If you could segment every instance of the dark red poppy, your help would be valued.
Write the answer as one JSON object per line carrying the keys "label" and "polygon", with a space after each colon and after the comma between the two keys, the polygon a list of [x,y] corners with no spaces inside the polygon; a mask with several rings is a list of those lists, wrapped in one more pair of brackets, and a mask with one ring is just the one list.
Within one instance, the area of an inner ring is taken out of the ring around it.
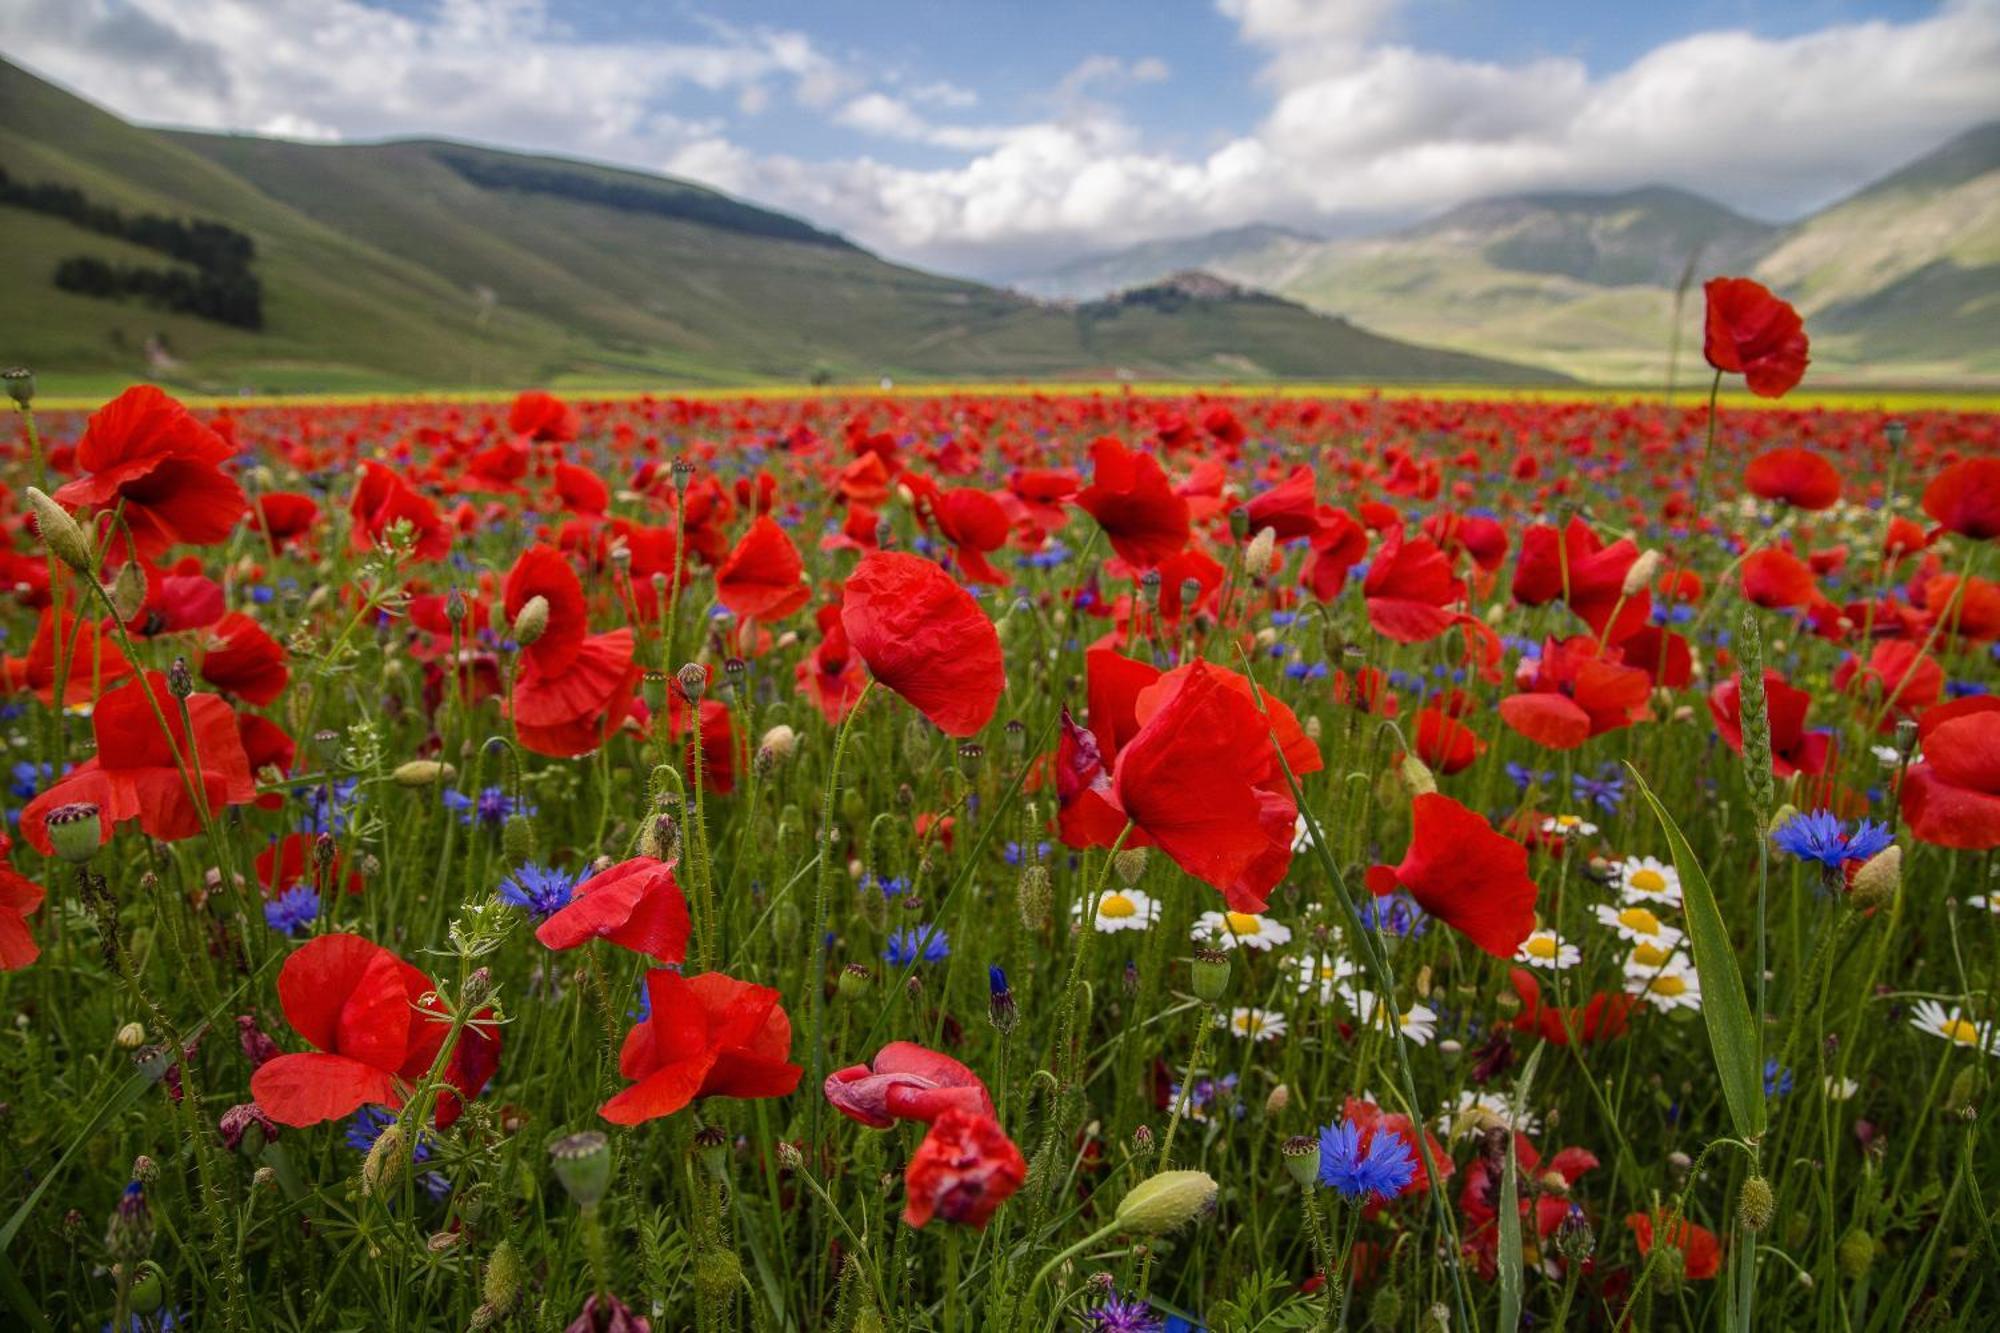
{"label": "dark red poppy", "polygon": [[[91,718],[98,751],[29,803],[21,814],[21,831],[30,844],[45,854],[54,854],[45,823],[49,811],[64,804],[89,803],[100,807],[101,841],[109,841],[115,825],[136,817],[144,833],[166,842],[195,836],[203,830],[202,813],[182,776],[183,763],[211,818],[230,805],[248,804],[256,798],[255,786],[233,709],[215,694],[195,693],[183,701],[174,699],[161,672],[149,672],[103,695]],[[192,728],[192,747],[180,713],[184,702]],[[168,723],[164,733],[154,711],[155,704]]]}
{"label": "dark red poppy", "polygon": [[204,632],[199,671],[202,680],[220,691],[260,707],[269,705],[281,694],[290,678],[284,648],[252,618],[240,612],[230,612]]}
{"label": "dark red poppy", "polygon": [[1915,837],[1934,845],[1966,850],[2000,848],[2000,696],[1975,696],[1930,708],[1919,722],[1921,758],[1905,772],[1900,799],[1902,812]]}
{"label": "dark red poppy", "polygon": [[39,957],[39,948],[25,919],[38,911],[46,896],[43,888],[17,871],[11,863],[12,838],[0,832],[0,971],[18,970],[32,964]]}
{"label": "dark red poppy", "polygon": [[812,592],[803,577],[803,561],[787,533],[770,517],[758,517],[715,574],[718,601],[735,615],[767,621],[779,619],[801,608]]}
{"label": "dark red poppy", "polygon": [[522,649],[523,666],[515,682],[510,707],[522,745],[537,753],[559,757],[581,755],[597,748],[630,715],[640,670],[634,659],[633,637],[629,627],[590,636],[581,583],[573,567],[555,550],[538,544],[521,553],[505,584],[504,608],[510,624],[533,597],[545,598],[549,611],[546,628],[538,639]]}
{"label": "dark red poppy", "polygon": [[966,737],[977,733],[993,716],[1005,685],[1004,666],[997,631],[971,595],[934,563],[914,555],[878,551],[863,558],[843,586],[841,620],[849,642],[875,678],[907,700],[949,736]]}
{"label": "dark red poppy", "polygon": [[684,895],[674,876],[672,863],[640,855],[595,874],[574,888],[569,903],[546,919],[536,930],[536,938],[551,950],[567,950],[600,938],[668,965],[684,962],[692,924]]}
{"label": "dark red poppy", "polygon": [[[1519,1191],[1517,1205],[1527,1240],[1548,1242],[1566,1219],[1573,1204],[1571,1192],[1581,1177],[1601,1164],[1589,1150],[1571,1147],[1558,1151],[1545,1162],[1526,1134],[1514,1133],[1514,1150],[1521,1179],[1536,1182],[1535,1189]],[[1465,1250],[1474,1256],[1482,1277],[1491,1280],[1497,1272],[1499,1211],[1502,1183],[1502,1166],[1491,1158],[1479,1154],[1468,1165],[1459,1198],[1460,1211],[1468,1224],[1462,1237]]]}
{"label": "dark red poppy", "polygon": [[1026,1177],[1026,1160],[992,1116],[952,1107],[938,1116],[905,1170],[906,1204],[903,1221],[919,1229],[935,1217],[983,1230],[995,1211],[1022,1186]]}
{"label": "dark red poppy", "polygon": [[1097,520],[1118,556],[1138,569],[1151,568],[1182,550],[1190,539],[1189,503],[1174,491],[1158,462],[1150,455],[1129,450],[1115,436],[1095,439],[1091,447],[1094,468],[1092,484],[1077,494],[1076,503]]}
{"label": "dark red poppy", "polygon": [[1922,499],[1924,510],[1943,528],[1973,540],[1989,540],[2000,536],[2000,458],[1983,457],[1964,460],[1945,469],[1926,486]]}
{"label": "dark red poppy", "polygon": [[1656,1243],[1665,1244],[1681,1252],[1683,1263],[1682,1277],[1695,1281],[1714,1279],[1720,1271],[1722,1254],[1719,1240],[1714,1233],[1684,1219],[1668,1227],[1668,1213],[1657,1212],[1653,1214],[1633,1213],[1626,1216],[1625,1224],[1633,1233],[1642,1257],[1649,1255]]}
{"label": "dark red poppy", "polygon": [[[330,934],[312,938],[286,959],[277,981],[279,1000],[289,1023],[315,1050],[277,1055],[258,1066],[251,1079],[252,1095],[270,1118],[280,1124],[302,1128],[345,1116],[367,1104],[399,1109],[413,1084],[428,1074],[451,1028],[428,976],[379,945],[354,934]],[[446,1074],[459,1073],[458,1092],[476,1097],[497,1063],[498,1035],[487,1031],[471,1037],[487,1049],[470,1061],[448,1061]],[[438,1125],[448,1125],[457,1113],[457,1098],[439,1101]]]}
{"label": "dark red poppy", "polygon": [[899,1041],[884,1046],[870,1065],[855,1065],[835,1071],[826,1078],[823,1091],[829,1103],[846,1116],[872,1128],[888,1129],[899,1119],[932,1122],[950,1108],[991,1116],[995,1110],[983,1081],[961,1062],[911,1042]]}
{"label": "dark red poppy", "polygon": [[308,535],[319,518],[319,504],[310,496],[298,493],[281,491],[266,491],[249,503],[250,518],[253,529],[264,532],[274,552]]}
{"label": "dark red poppy", "polygon": [[709,971],[689,979],[670,969],[654,969],[646,977],[650,1015],[627,1034],[620,1053],[620,1073],[633,1083],[601,1106],[600,1115],[615,1124],[632,1125],[678,1112],[698,1097],[717,1096],[745,1099],[785,1096],[795,1088],[803,1069],[787,1061],[793,1033],[778,991]]}
{"label": "dark red poppy", "polygon": [[[53,498],[67,507],[106,511],[118,509],[138,555],[154,557],[175,544],[210,545],[223,541],[244,515],[246,503],[241,486],[221,469],[234,452],[227,440],[192,416],[185,407],[152,385],[135,385],[93,414],[75,451],[75,466],[86,474],[58,488]],[[121,560],[128,550],[121,532],[108,540],[107,554]]]}
{"label": "dark red poppy", "polygon": [[1837,503],[1841,495],[1841,476],[1822,455],[1810,449],[1785,447],[1765,451],[1753,459],[1746,468],[1745,485],[1754,494],[1764,499],[1783,502],[1799,509],[1813,511],[1825,510]]}
{"label": "dark red poppy", "polygon": [[[1812,695],[1789,685],[1778,672],[1768,669],[1764,672],[1775,777],[1785,778],[1801,772],[1816,776],[1825,770],[1833,743],[1829,732],[1805,730],[1805,720]],[[1710,712],[1725,743],[1740,756],[1743,750],[1740,672],[1714,687],[1708,698]]]}
{"label": "dark red poppy", "polygon": [[1781,397],[1799,383],[1808,365],[1809,342],[1801,319],[1794,308],[1751,279],[1720,277],[1709,280],[1704,287],[1707,302],[1704,354],[1709,365],[1720,372],[1742,373],[1751,392],[1762,397]]}
{"label": "dark red poppy", "polygon": [[1424,910],[1465,935],[1474,945],[1499,958],[1510,958],[1533,930],[1536,887],[1527,874],[1527,850],[1521,844],[1494,831],[1485,818],[1445,795],[1427,792],[1413,800],[1411,842],[1398,866],[1375,865],[1367,873],[1367,886],[1379,897],[1405,889]]}

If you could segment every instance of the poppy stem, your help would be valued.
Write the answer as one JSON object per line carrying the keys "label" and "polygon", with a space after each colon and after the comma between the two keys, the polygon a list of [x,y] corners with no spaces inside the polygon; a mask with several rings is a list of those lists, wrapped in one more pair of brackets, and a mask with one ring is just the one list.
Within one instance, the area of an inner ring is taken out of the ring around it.
{"label": "poppy stem", "polygon": [[[811,1038],[811,1077],[814,1090],[823,1086],[826,1074],[827,1055],[824,1038],[825,1006],[826,934],[833,875],[834,814],[838,799],[842,763],[850,734],[876,682],[870,677],[837,732],[824,795],[818,847],[820,863],[816,879],[812,944],[812,971],[807,989]],[[809,1096],[809,1148],[818,1150],[823,1096]]]}

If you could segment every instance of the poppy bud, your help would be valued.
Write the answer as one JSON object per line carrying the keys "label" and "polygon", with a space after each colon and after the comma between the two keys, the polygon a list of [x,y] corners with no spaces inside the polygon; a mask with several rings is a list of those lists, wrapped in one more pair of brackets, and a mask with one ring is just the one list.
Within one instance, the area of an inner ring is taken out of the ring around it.
{"label": "poppy bud", "polygon": [[1769,1181],[1760,1175],[1752,1175],[1743,1183],[1738,1200],[1738,1216],[1742,1226],[1750,1232],[1760,1232],[1768,1227],[1774,1216],[1776,1202]]}
{"label": "poppy bud", "polygon": [[51,844],[58,857],[68,863],[80,865],[89,861],[95,854],[101,842],[102,830],[99,807],[93,803],[77,802],[56,807],[46,815],[46,825]]}
{"label": "poppy bud", "polygon": [[678,859],[680,850],[680,834],[677,822],[672,815],[661,813],[643,820],[637,846],[637,854],[657,860],[674,861]]}
{"label": "poppy bud", "polygon": [[786,897],[777,903],[772,910],[772,931],[774,939],[782,949],[789,951],[795,947],[801,935],[803,924],[802,910],[792,898]]}
{"label": "poppy bud", "polygon": [[873,978],[868,968],[858,963],[849,963],[844,966],[838,975],[836,983],[837,992],[841,998],[851,1001],[859,1000],[868,994]]}
{"label": "poppy bud", "polygon": [[1647,591],[1657,576],[1663,562],[1663,557],[1657,549],[1650,549],[1641,553],[1628,569],[1621,586],[1621,597],[1634,598]]}
{"label": "poppy bud", "polygon": [[1122,848],[1113,859],[1113,867],[1122,883],[1129,888],[1135,886],[1145,870],[1148,858],[1146,848]]}
{"label": "poppy bud", "polygon": [[693,1265],[693,1285],[698,1296],[704,1303],[718,1303],[730,1299],[742,1281],[741,1260],[733,1250],[717,1247],[707,1250]]}
{"label": "poppy bud", "polygon": [[1286,1168],[1294,1181],[1300,1188],[1310,1190],[1316,1185],[1320,1166],[1320,1148],[1316,1138],[1304,1135],[1295,1135],[1286,1139],[1281,1148],[1281,1154]]}
{"label": "poppy bud", "polygon": [[1693,1164],[1691,1158],[1685,1152],[1675,1151],[1668,1154],[1666,1161],[1671,1176],[1677,1188],[1685,1184]]}
{"label": "poppy bud", "polygon": [[469,616],[469,608],[465,597],[461,589],[455,586],[447,592],[444,604],[444,612],[447,620],[455,626],[463,624]]}
{"label": "poppy bud", "polygon": [[1280,1083],[1275,1086],[1267,1096],[1264,1109],[1265,1117],[1275,1117],[1283,1113],[1289,1106],[1292,1094],[1288,1084]]}
{"label": "poppy bud", "polygon": [[518,1300],[522,1289],[523,1265],[518,1251],[509,1240],[502,1239],[494,1249],[487,1262],[484,1272],[481,1292],[485,1306],[501,1316],[510,1311]]}
{"label": "poppy bud", "polygon": [[147,580],[143,569],[137,560],[129,560],[119,570],[108,590],[108,597],[119,619],[130,621],[143,606],[147,595]]}
{"label": "poppy bud", "polygon": [[149,1260],[141,1265],[137,1276],[127,1289],[126,1302],[133,1314],[140,1316],[142,1325],[151,1322],[143,1318],[159,1312],[165,1302],[165,1291],[162,1272],[157,1264]]}
{"label": "poppy bud", "polygon": [[989,1020],[994,1028],[1003,1034],[1011,1032],[1018,1023],[1018,1009],[1004,970],[999,965],[989,966]]}
{"label": "poppy bud", "polygon": [[708,676],[707,668],[698,663],[691,662],[683,665],[676,673],[676,681],[684,698],[692,702],[701,700],[707,688]]}
{"label": "poppy bud", "polygon": [[1159,1173],[1142,1182],[1126,1194],[1117,1207],[1115,1219],[1121,1230],[1142,1235],[1156,1236],[1169,1234],[1190,1222],[1213,1205],[1218,1191],[1217,1182],[1205,1172],[1197,1170],[1173,1170]]}
{"label": "poppy bud", "polygon": [[1907,442],[1907,424],[1898,418],[1884,423],[1883,430],[1885,444],[1892,453],[1900,451]]}
{"label": "poppy bud", "polygon": [[1392,1330],[1404,1327],[1404,1298],[1400,1288],[1392,1284],[1384,1284],[1371,1299],[1369,1310],[1371,1328],[1378,1330]]}
{"label": "poppy bud", "polygon": [[184,701],[194,693],[194,681],[191,669],[185,658],[177,655],[170,664],[167,674],[167,686],[170,694],[178,700]]}
{"label": "poppy bud", "polygon": [[1984,1073],[1977,1065],[1968,1065],[1957,1074],[1948,1089],[1942,1107],[1945,1112],[1969,1120],[1976,1115],[1987,1089],[1987,1081]]}
{"label": "poppy bud", "polygon": [[405,1167],[407,1154],[403,1149],[404,1132],[399,1122],[390,1122],[379,1134],[364,1160],[362,1171],[363,1194],[371,1196],[384,1195],[395,1188]]}
{"label": "poppy bud", "polygon": [[65,564],[79,572],[90,573],[94,562],[87,536],[70,513],[40,489],[30,486],[24,490],[33,516],[35,528],[50,551]]}
{"label": "poppy bud", "polygon": [[512,629],[512,636],[516,643],[523,647],[530,646],[540,639],[548,627],[550,607],[546,597],[538,594],[528,598],[515,617]]}
{"label": "poppy bud", "polygon": [[781,1141],[776,1145],[775,1154],[780,1166],[789,1170],[796,1170],[803,1166],[803,1155],[797,1146],[788,1141]]}
{"label": "poppy bud", "polygon": [[1857,1279],[1865,1275],[1873,1263],[1877,1252],[1877,1243],[1871,1234],[1857,1226],[1850,1229],[1838,1242],[1836,1253],[1840,1268],[1846,1276]]}
{"label": "poppy bud", "polygon": [[1781,829],[1791,822],[1801,812],[1794,806],[1786,802],[1778,807],[1766,824],[1766,837],[1773,836]]}
{"label": "poppy bud", "polygon": [[1212,949],[1196,949],[1191,962],[1192,988],[1198,999],[1211,1004],[1218,1002],[1226,992],[1231,970],[1231,960],[1228,952]]}
{"label": "poppy bud", "polygon": [[443,781],[448,781],[455,776],[455,771],[451,765],[432,760],[412,760],[399,765],[392,773],[393,780],[399,785],[406,788],[418,788],[434,786]]}
{"label": "poppy bud", "polygon": [[1229,516],[1229,526],[1233,538],[1239,542],[1245,539],[1249,533],[1250,514],[1247,508],[1239,505],[1232,509]]}
{"label": "poppy bud", "polygon": [[1432,770],[1415,753],[1406,753],[1399,764],[1399,775],[1405,787],[1412,796],[1434,794],[1438,788]]}
{"label": "poppy bud", "polygon": [[759,743],[757,759],[768,768],[791,758],[797,747],[797,735],[792,727],[779,723],[768,730]]}
{"label": "poppy bud", "polygon": [[549,1145],[554,1172],[573,1202],[586,1211],[593,1209],[608,1191],[613,1163],[607,1135],[599,1131],[588,1130],[560,1138]]}
{"label": "poppy bud", "polygon": [[1901,878],[1902,850],[1899,845],[1892,844],[1866,861],[1855,873],[1851,886],[1851,900],[1857,908],[1877,908],[1891,905],[1899,891]]}
{"label": "poppy bud", "polygon": [[1253,577],[1263,574],[1268,569],[1274,555],[1276,543],[1275,529],[1267,526],[1259,530],[1246,548],[1245,565]]}
{"label": "poppy bud", "polygon": [[25,408],[30,405],[35,395],[36,384],[33,372],[25,367],[15,366],[0,370],[0,381],[4,381],[7,394],[18,407]]}
{"label": "poppy bud", "polygon": [[503,823],[501,843],[506,864],[511,867],[517,867],[535,860],[536,844],[533,821],[525,815],[517,811],[508,815]]}
{"label": "poppy bud", "polygon": [[145,1044],[145,1028],[139,1023],[135,1021],[126,1023],[118,1029],[115,1039],[117,1047],[126,1050],[134,1050]]}

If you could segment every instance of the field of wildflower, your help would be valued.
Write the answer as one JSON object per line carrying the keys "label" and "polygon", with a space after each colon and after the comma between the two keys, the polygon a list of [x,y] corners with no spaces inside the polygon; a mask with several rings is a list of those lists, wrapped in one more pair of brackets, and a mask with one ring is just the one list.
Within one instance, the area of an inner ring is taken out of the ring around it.
{"label": "field of wildflower", "polygon": [[31,374],[7,371],[4,844],[0,861],[0,1325],[33,1330],[1043,1330],[1990,1329],[2000,1293],[2000,1163],[1990,1083],[2000,1049],[2000,416],[1786,407],[1809,352],[1797,315],[1754,282],[1709,283],[1708,365],[1762,405],[1130,391],[404,401],[193,409],[140,385],[87,412],[37,406]]}

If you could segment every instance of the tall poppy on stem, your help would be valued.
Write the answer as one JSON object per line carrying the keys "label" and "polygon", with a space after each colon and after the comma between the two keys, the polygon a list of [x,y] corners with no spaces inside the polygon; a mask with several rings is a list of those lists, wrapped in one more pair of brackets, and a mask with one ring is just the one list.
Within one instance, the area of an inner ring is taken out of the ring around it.
{"label": "tall poppy on stem", "polygon": [[1809,341],[1797,310],[1751,278],[1717,277],[1704,284],[1706,300],[1704,355],[1709,365],[1719,372],[1743,374],[1750,392],[1762,397],[1782,397],[1801,381],[1809,361]]}
{"label": "tall poppy on stem", "polygon": [[639,855],[596,874],[574,887],[569,902],[537,927],[536,938],[548,948],[559,951],[575,948],[599,937],[667,965],[684,962],[691,930],[689,909],[670,862]]}
{"label": "tall poppy on stem", "polygon": [[[220,469],[234,451],[222,435],[194,418],[184,406],[152,385],[138,385],[126,390],[92,415],[75,453],[76,466],[85,474],[59,488],[52,497],[63,506],[121,511],[121,522],[138,554],[152,557],[177,544],[208,545],[222,542],[245,514],[247,500],[239,484]],[[112,537],[107,553],[114,561],[128,555],[124,531]]]}
{"label": "tall poppy on stem", "polygon": [[864,557],[843,586],[841,620],[849,643],[877,680],[907,700],[949,736],[973,736],[991,719],[1006,683],[998,633],[970,594],[933,562],[905,553],[877,552]]}
{"label": "tall poppy on stem", "polygon": [[511,622],[533,598],[541,597],[549,608],[546,626],[538,637],[521,649],[522,665],[511,695],[511,708],[521,745],[537,753],[558,757],[579,756],[597,748],[628,716],[641,670],[635,661],[632,631],[628,628],[590,635],[581,581],[566,559],[549,546],[537,545],[521,552],[505,584],[505,611]]}
{"label": "tall poppy on stem", "polygon": [[628,1032],[620,1053],[620,1073],[633,1083],[601,1106],[600,1115],[615,1124],[632,1125],[678,1112],[698,1097],[767,1098],[790,1094],[804,1071],[788,1061],[792,1028],[777,991],[711,972],[688,978],[665,968],[647,973],[650,1016]]}
{"label": "tall poppy on stem", "polygon": [[1108,436],[1095,440],[1090,448],[1094,467],[1092,484],[1076,494],[1076,503],[1096,519],[1119,557],[1141,569],[1153,567],[1184,549],[1191,535],[1188,502],[1174,491],[1158,462],[1150,455],[1129,450],[1118,438]]}
{"label": "tall poppy on stem", "polygon": [[779,619],[802,607],[811,595],[810,586],[804,581],[802,558],[784,530],[768,516],[758,517],[716,573],[717,599],[734,615],[767,621]]}
{"label": "tall poppy on stem", "polygon": [[1527,874],[1527,850],[1521,844],[1494,831],[1485,818],[1445,795],[1427,792],[1413,800],[1411,841],[1402,862],[1394,866],[1376,865],[1367,872],[1366,883],[1376,896],[1385,896],[1400,888],[1410,893],[1425,911],[1444,921],[1481,949],[1499,958],[1510,958],[1533,930],[1536,887]]}

